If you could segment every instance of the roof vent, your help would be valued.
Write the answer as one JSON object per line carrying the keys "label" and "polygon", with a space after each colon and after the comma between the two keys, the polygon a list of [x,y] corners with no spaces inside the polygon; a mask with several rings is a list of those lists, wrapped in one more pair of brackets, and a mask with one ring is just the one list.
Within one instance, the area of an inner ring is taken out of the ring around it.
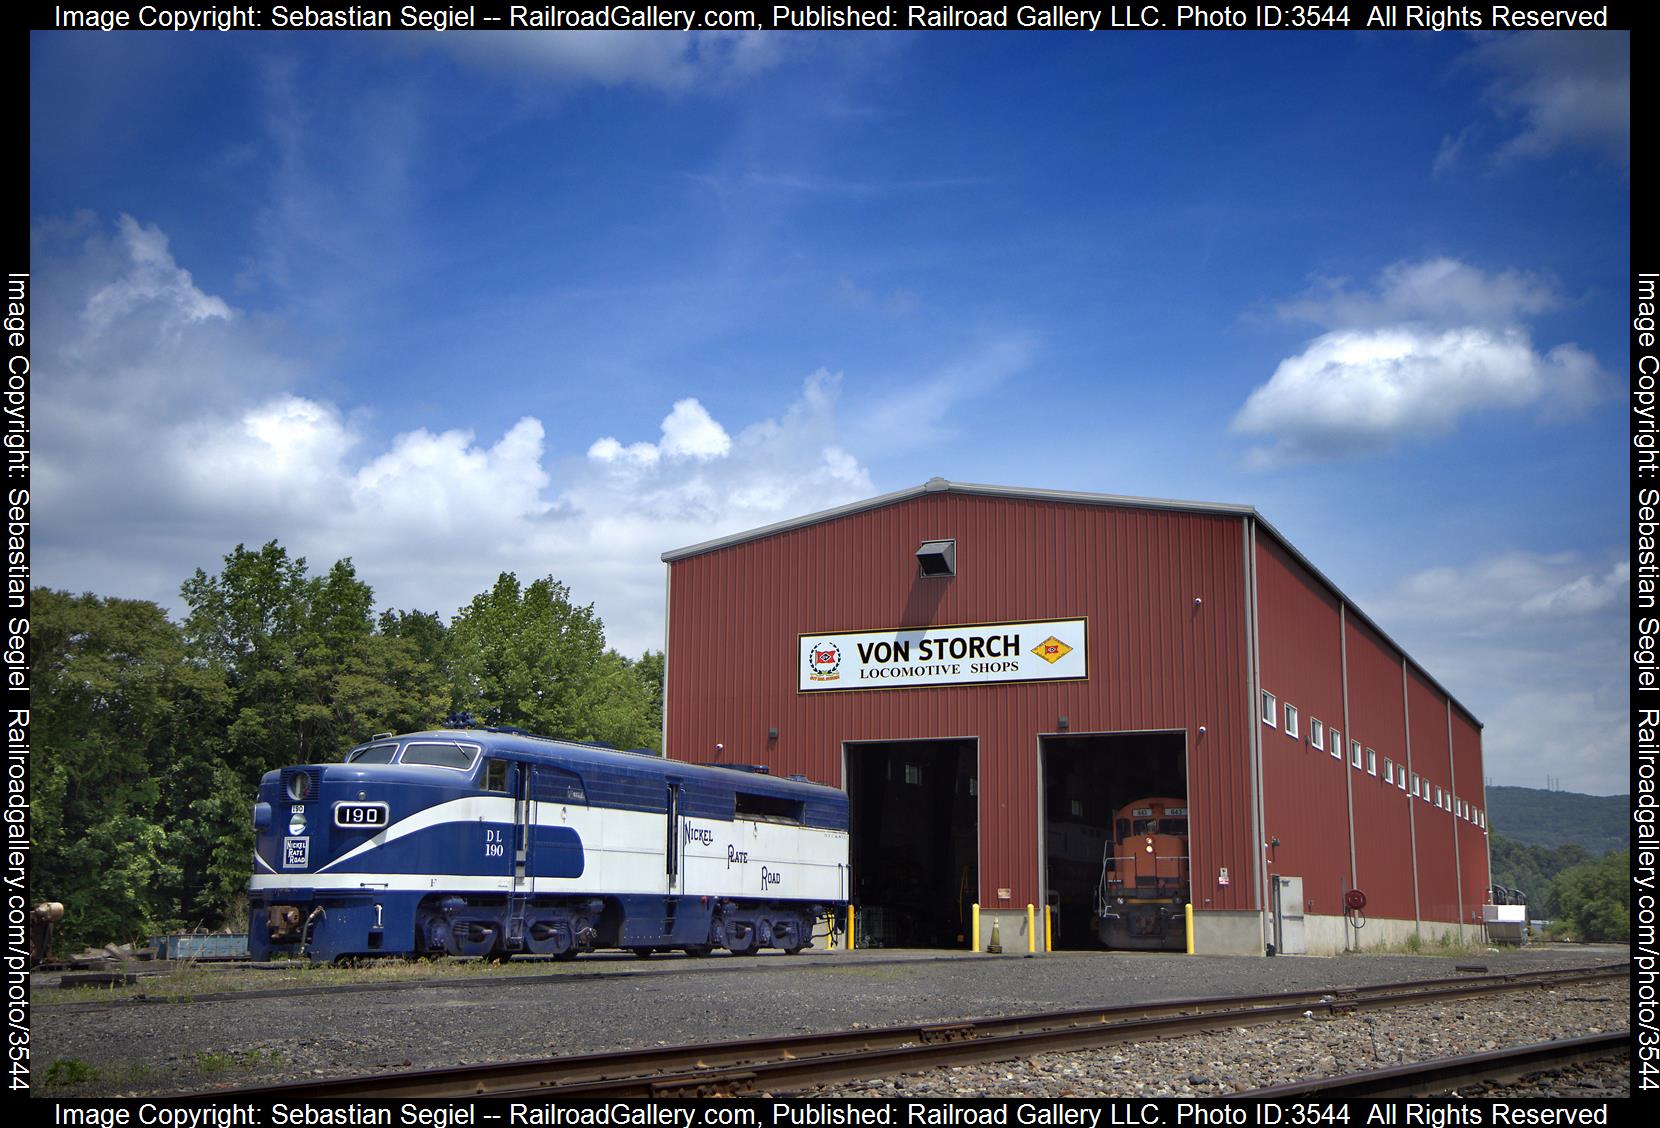
{"label": "roof vent", "polygon": [[917,551],[916,555],[920,565],[920,574],[925,577],[950,577],[956,575],[956,551],[954,538],[924,542]]}

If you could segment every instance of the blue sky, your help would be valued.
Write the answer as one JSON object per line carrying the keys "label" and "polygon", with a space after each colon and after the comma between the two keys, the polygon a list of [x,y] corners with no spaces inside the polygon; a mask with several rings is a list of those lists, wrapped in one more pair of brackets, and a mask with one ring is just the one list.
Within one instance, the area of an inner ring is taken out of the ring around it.
{"label": "blue sky", "polygon": [[663,550],[944,476],[956,480],[1254,504],[1484,721],[1491,781],[1612,794],[1626,789],[1624,451],[1629,212],[1629,37],[1622,34],[765,33],[743,35],[649,33],[164,35],[36,33],[31,40],[31,212],[36,311],[36,582],[178,605],[177,585],[236,545],[276,539],[320,568],[349,554],[384,606],[452,612],[504,570],[563,578],[626,654],[662,646]]}

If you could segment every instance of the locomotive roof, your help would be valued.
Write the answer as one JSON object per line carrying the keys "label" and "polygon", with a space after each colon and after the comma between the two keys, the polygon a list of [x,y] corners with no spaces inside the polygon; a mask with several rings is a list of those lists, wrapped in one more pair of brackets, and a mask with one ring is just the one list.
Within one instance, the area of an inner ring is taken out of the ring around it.
{"label": "locomotive roof", "polygon": [[486,750],[509,751],[529,758],[677,775],[729,790],[771,795],[818,798],[829,792],[840,795],[841,790],[822,783],[775,776],[751,770],[747,765],[699,764],[669,759],[646,751],[624,751],[522,732],[487,729],[445,729],[421,731],[380,738],[402,742],[425,740],[463,740],[483,746]]}

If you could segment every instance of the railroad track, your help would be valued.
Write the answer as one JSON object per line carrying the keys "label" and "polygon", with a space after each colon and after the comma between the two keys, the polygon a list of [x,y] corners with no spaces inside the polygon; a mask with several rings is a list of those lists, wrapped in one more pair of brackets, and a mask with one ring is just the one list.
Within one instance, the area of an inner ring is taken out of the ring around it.
{"label": "railroad track", "polygon": [[1445,1095],[1469,1085],[1488,1082],[1508,1083],[1542,1071],[1554,1070],[1629,1053],[1632,1043],[1629,1029],[1608,1033],[1546,1042],[1479,1054],[1430,1060],[1334,1077],[1281,1085],[1235,1094],[1244,1099],[1282,1100],[1317,1095],[1323,1100],[1425,1097]]}
{"label": "railroad track", "polygon": [[1115,1006],[617,1052],[215,1091],[217,1098],[351,1099],[358,1098],[448,1098],[534,1095],[543,1098],[641,1098],[727,1096],[790,1092],[810,1087],[948,1065],[1025,1057],[1036,1053],[1090,1047],[1118,1041],[1137,1041],[1308,1016],[1334,1017],[1354,1011],[1468,997],[1486,993],[1547,988],[1570,983],[1628,977],[1629,964],[1598,967],[1417,981],[1328,990],[1181,1000],[1149,1005]]}

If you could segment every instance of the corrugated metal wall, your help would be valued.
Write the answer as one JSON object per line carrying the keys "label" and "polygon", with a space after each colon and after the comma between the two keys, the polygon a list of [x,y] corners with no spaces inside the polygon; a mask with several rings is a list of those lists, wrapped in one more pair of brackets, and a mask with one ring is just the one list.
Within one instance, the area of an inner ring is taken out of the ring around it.
{"label": "corrugated metal wall", "polygon": [[[1399,653],[1352,614],[1348,616],[1349,738],[1376,752],[1378,772],[1373,776],[1364,757],[1362,768],[1347,767],[1352,780],[1356,847],[1356,885],[1368,895],[1367,915],[1395,919],[1414,919],[1414,908],[1409,795],[1383,783],[1383,760],[1406,763],[1406,707]],[[1445,863],[1450,866],[1450,843]]]}
{"label": "corrugated metal wall", "polygon": [[1454,866],[1454,819],[1449,810],[1437,806],[1434,800],[1436,786],[1450,794],[1451,757],[1448,741],[1446,698],[1424,682],[1416,670],[1409,670],[1408,681],[1413,724],[1412,769],[1422,775],[1431,798],[1416,797],[1413,801],[1419,873],[1419,893],[1422,916],[1427,920],[1459,921],[1459,876]]}
{"label": "corrugated metal wall", "polygon": [[[1187,733],[1195,904],[1207,909],[1254,909],[1253,870],[1245,618],[1243,517],[939,492],[678,560],[670,564],[668,754],[704,763],[715,758],[757,762],[840,785],[842,742],[967,736],[979,739],[980,901],[997,906],[997,889],[1008,888],[1011,904],[1042,903],[1038,862],[1037,738],[1068,716],[1070,733],[1176,729]],[[1089,620],[1089,679],[1083,682],[800,693],[796,666],[799,633],[1081,617]],[[914,553],[923,540],[955,538],[959,574],[950,580],[920,579]],[[1232,871],[1229,887],[1216,884],[1221,866]]]}
{"label": "corrugated metal wall", "polygon": [[[1218,910],[1258,909],[1251,767],[1252,735],[1263,741],[1264,841],[1279,837],[1270,870],[1303,878],[1315,913],[1335,912],[1350,878],[1349,827],[1352,784],[1355,883],[1368,893],[1370,916],[1414,918],[1413,815],[1417,824],[1418,909],[1426,920],[1458,920],[1460,885],[1452,864],[1455,816],[1385,782],[1383,762],[1406,765],[1409,705],[1413,768],[1450,791],[1446,697],[1408,663],[1393,646],[1350,612],[1346,637],[1339,624],[1339,597],[1260,524],[1255,555],[1261,687],[1299,708],[1299,737],[1263,724],[1250,693],[1244,517],[945,490],[685,557],[670,564],[667,750],[678,759],[758,762],[840,786],[844,742],[969,737],[979,744],[980,900],[985,905],[1039,903],[1038,739],[1068,717],[1068,733],[1179,730],[1187,739],[1195,905]],[[1088,681],[801,693],[796,669],[799,634],[1075,617],[1089,619]],[[1474,824],[1459,823],[1466,921],[1487,884],[1485,838]],[[1480,804],[1480,729],[1454,707],[1460,795]],[[958,576],[947,580],[919,578],[914,553],[923,540],[957,541]],[[1342,731],[1342,758],[1309,747],[1309,722],[1315,718]],[[1376,751],[1378,774],[1350,766],[1348,740]],[[1348,717],[1344,716],[1342,639],[1348,650]]]}
{"label": "corrugated metal wall", "polygon": [[[1272,872],[1304,878],[1304,896],[1316,914],[1340,914],[1342,893],[1349,886],[1350,862],[1345,760],[1331,757],[1328,736],[1318,750],[1311,744],[1312,720],[1343,730],[1341,631],[1338,599],[1271,537],[1259,533],[1257,540],[1259,649],[1262,689],[1276,696],[1278,723],[1274,728],[1259,721],[1263,750],[1264,810],[1263,839],[1281,841],[1270,853]],[[1285,705],[1298,709],[1298,738],[1286,733]]]}
{"label": "corrugated metal wall", "polygon": [[[1337,898],[1350,883],[1349,814],[1352,801],[1354,832],[1354,885],[1367,892],[1368,916],[1449,921],[1477,919],[1488,881],[1486,839],[1480,828],[1390,782],[1387,765],[1423,773],[1433,786],[1450,787],[1446,696],[1391,644],[1352,612],[1347,615],[1348,718],[1344,722],[1338,597],[1273,536],[1260,529],[1257,540],[1258,631],[1262,688],[1275,695],[1279,716],[1275,728],[1259,723],[1263,744],[1265,839],[1279,838],[1271,869],[1305,878],[1305,893],[1316,913],[1340,911]],[[1452,711],[1460,796],[1471,798],[1466,781],[1481,779],[1480,729],[1456,704]],[[1313,717],[1343,730],[1341,758],[1311,748],[1310,722]],[[1289,703],[1299,709],[1299,736],[1294,739],[1285,732],[1284,706]],[[1350,741],[1362,745],[1361,767],[1353,767]],[[1459,866],[1454,870],[1453,824],[1457,824]],[[1412,767],[1408,769],[1407,731],[1410,720]]]}
{"label": "corrugated metal wall", "polygon": [[[1480,906],[1486,902],[1491,882],[1487,834],[1477,823],[1473,810],[1465,817],[1455,819],[1459,845],[1464,918],[1468,921],[1480,921]],[[1485,791],[1479,727],[1455,704],[1450,712],[1457,794],[1475,810],[1485,811]]]}

